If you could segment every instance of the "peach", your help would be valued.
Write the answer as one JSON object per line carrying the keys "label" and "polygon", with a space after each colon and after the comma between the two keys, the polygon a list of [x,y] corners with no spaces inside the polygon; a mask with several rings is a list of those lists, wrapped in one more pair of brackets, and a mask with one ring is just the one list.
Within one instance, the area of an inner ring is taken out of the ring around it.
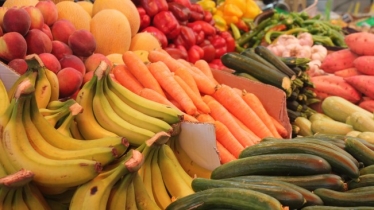
{"label": "peach", "polygon": [[112,64],[110,60],[104,55],[100,53],[95,53],[90,56],[86,58],[84,62],[86,69],[87,72],[91,71],[95,71],[95,70],[99,65],[101,61],[105,61],[109,66],[112,66]]}
{"label": "peach", "polygon": [[63,42],[57,40],[53,40],[52,43],[52,49],[51,53],[56,56],[57,59],[59,60],[66,55],[72,55],[72,51],[68,45]]}
{"label": "peach", "polygon": [[31,22],[30,29],[42,29],[44,23],[44,19],[43,15],[39,9],[34,6],[27,6],[23,8],[28,12],[29,16],[30,14]]}
{"label": "peach", "polygon": [[42,0],[44,1],[40,1],[34,6],[36,7],[40,10],[43,15],[44,19],[44,23],[48,25],[49,26],[51,26],[57,21],[58,17],[58,13],[56,5],[53,1],[49,0]]}
{"label": "peach", "polygon": [[27,34],[25,37],[27,44],[27,54],[37,54],[46,53],[44,52],[50,53],[52,50],[52,42],[48,36],[45,33],[38,29],[31,29]]}
{"label": "peach", "polygon": [[90,31],[83,29],[79,29],[81,30],[77,30],[71,34],[68,40],[68,44],[72,50],[74,54],[80,57],[87,57],[93,54],[93,53],[96,49],[96,41],[94,37]]}
{"label": "peach", "polygon": [[5,14],[8,9],[7,7],[0,7],[0,25],[2,29],[3,27],[3,18]]}
{"label": "peach", "polygon": [[8,66],[14,70],[19,74],[21,75],[25,73],[27,71],[28,67],[27,63],[26,63],[25,59],[18,58],[11,60],[8,64]]}
{"label": "peach", "polygon": [[43,26],[41,30],[43,32],[49,37],[52,42],[53,40],[53,38],[52,33],[50,28],[47,24],[43,24]]}
{"label": "peach", "polygon": [[68,40],[70,35],[76,30],[75,26],[69,21],[65,19],[59,19],[61,20],[57,20],[52,26],[51,29],[53,37],[54,40],[58,40],[63,42],[66,44],[68,44]]}
{"label": "peach", "polygon": [[93,71],[89,71],[88,73],[87,71],[83,78],[83,85],[92,79],[93,76],[95,72]]}
{"label": "peach", "polygon": [[83,82],[83,75],[75,69],[70,67],[67,67],[62,69],[57,73],[57,77],[59,82],[59,94],[60,98],[67,98],[72,96],[81,86]]}
{"label": "peach", "polygon": [[83,76],[86,72],[86,71],[84,63],[80,58],[74,55],[67,55],[63,57],[59,60],[62,69],[68,67],[74,68],[75,69],[81,73]]}
{"label": "peach", "polygon": [[5,13],[3,19],[3,27],[5,32],[17,32],[24,36],[25,35],[26,35],[30,28],[31,24],[31,18],[27,11],[23,8],[9,8]]}
{"label": "peach", "polygon": [[45,67],[50,70],[57,74],[61,69],[61,65],[59,61],[53,54],[49,53],[42,53],[38,55],[42,61],[43,62]]}
{"label": "peach", "polygon": [[0,37],[0,59],[1,59],[7,62],[17,58],[25,58],[27,51],[27,43],[25,39],[20,33],[16,32],[9,32],[4,34],[4,35]]}

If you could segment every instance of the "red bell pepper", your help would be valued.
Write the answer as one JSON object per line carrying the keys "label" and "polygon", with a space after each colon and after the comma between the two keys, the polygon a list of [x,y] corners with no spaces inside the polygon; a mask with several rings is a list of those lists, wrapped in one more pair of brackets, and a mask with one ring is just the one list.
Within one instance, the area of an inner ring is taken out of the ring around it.
{"label": "red bell pepper", "polygon": [[217,31],[215,27],[207,22],[206,22],[202,20],[196,20],[198,21],[191,22],[186,25],[191,28],[195,31],[195,32],[199,30],[199,29],[203,31],[204,31],[205,36],[211,36],[215,35]]}
{"label": "red bell pepper", "polygon": [[[213,21],[213,17],[212,13],[208,11],[204,11],[204,19],[202,19],[206,22],[211,23]],[[212,23],[211,25],[213,25]]]}
{"label": "red bell pepper", "polygon": [[175,2],[170,2],[168,3],[169,7],[169,11],[171,11],[178,21],[182,22],[187,21],[190,19],[190,9],[187,7],[179,3]]}
{"label": "red bell pepper", "polygon": [[212,69],[216,69],[221,70],[226,68],[223,64],[221,60],[222,59],[216,59],[212,60],[210,63],[209,61],[209,65]]}
{"label": "red bell pepper", "polygon": [[187,60],[188,58],[188,56],[187,51],[184,51],[180,49],[172,47],[167,47],[163,49],[169,54],[169,55],[175,59],[182,59]]}
{"label": "red bell pepper", "polygon": [[167,38],[164,33],[157,28],[153,26],[149,26],[145,28],[140,32],[146,32],[150,33],[156,37],[159,41],[161,44],[162,48],[166,47],[168,45],[168,41]]}
{"label": "red bell pepper", "polygon": [[188,8],[190,8],[192,3],[191,2],[190,0],[166,0],[169,2],[175,2],[183,5]]}
{"label": "red bell pepper", "polygon": [[141,5],[145,10],[150,17],[152,17],[161,12],[162,11],[167,11],[168,9],[168,4],[166,0],[140,0],[140,3]]}
{"label": "red bell pepper", "polygon": [[214,46],[210,43],[210,41],[205,39],[199,46],[204,50],[204,55],[203,59],[209,63],[210,62],[214,59],[215,59],[215,50]]}
{"label": "red bell pepper", "polygon": [[140,17],[140,27],[139,29],[140,31],[149,26],[151,21],[150,18],[150,16],[148,15],[143,7],[137,7],[138,12]]}
{"label": "red bell pepper", "polygon": [[227,48],[226,41],[222,36],[216,35],[215,36],[211,36],[210,35],[209,40],[214,47],[215,49],[215,58],[220,59],[222,55],[226,53],[227,52]]}
{"label": "red bell pepper", "polygon": [[188,51],[188,61],[192,63],[194,63],[198,60],[203,59],[204,55],[204,51],[201,47],[197,45],[194,45],[190,47]]}
{"label": "red bell pepper", "polygon": [[153,17],[152,24],[162,32],[165,34],[168,39],[173,39],[177,37],[179,35],[180,31],[181,28],[179,23],[171,11],[161,11]]}
{"label": "red bell pepper", "polygon": [[191,12],[189,13],[191,13],[190,18],[190,22],[198,20],[203,20],[204,18],[204,10],[201,5],[194,3],[192,3],[190,8]]}
{"label": "red bell pepper", "polygon": [[184,46],[187,50],[188,49],[192,46],[196,44],[196,39],[194,31],[190,28],[186,26],[180,26],[181,30],[180,33],[174,41],[175,44]]}
{"label": "red bell pepper", "polygon": [[220,34],[220,36],[224,38],[226,40],[227,52],[234,52],[236,47],[235,45],[236,45],[235,39],[233,37],[230,32],[226,31],[222,31]]}

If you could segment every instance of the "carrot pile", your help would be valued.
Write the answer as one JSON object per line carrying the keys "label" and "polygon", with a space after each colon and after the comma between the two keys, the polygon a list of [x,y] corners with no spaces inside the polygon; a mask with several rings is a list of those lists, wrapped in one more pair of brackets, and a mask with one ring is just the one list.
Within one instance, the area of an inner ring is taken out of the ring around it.
{"label": "carrot pile", "polygon": [[284,126],[272,117],[268,113],[259,99],[255,94],[219,83],[216,81],[208,64],[205,60],[199,60],[194,63],[190,63],[184,60],[174,59],[166,52],[161,49],[159,50],[150,51],[148,57],[149,63],[144,63],[136,54],[131,51],[125,52],[122,56],[124,63],[113,67],[112,72],[116,80],[122,85],[137,94],[145,98],[180,109],[184,114],[184,121],[212,123],[215,127],[217,149],[222,164],[236,159],[244,148],[259,143],[263,137],[287,137],[288,133]]}

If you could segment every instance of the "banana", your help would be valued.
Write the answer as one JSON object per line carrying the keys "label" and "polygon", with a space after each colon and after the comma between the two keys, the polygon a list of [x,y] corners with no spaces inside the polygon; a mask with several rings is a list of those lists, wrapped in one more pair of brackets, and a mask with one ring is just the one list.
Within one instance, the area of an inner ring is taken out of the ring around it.
{"label": "banana", "polygon": [[142,144],[146,140],[152,137],[155,133],[151,131],[138,127],[126,121],[116,114],[110,105],[104,94],[103,87],[105,72],[108,66],[105,62],[101,62],[99,66],[95,71],[94,77],[98,77],[97,78],[96,92],[93,99],[93,111],[96,118],[100,125],[106,129],[119,135],[125,137],[129,141],[130,145],[134,145],[137,146]]}
{"label": "banana", "polygon": [[93,98],[95,93],[97,78],[93,77],[89,82],[85,83],[77,95],[76,100],[83,108],[83,112],[77,115],[75,119],[80,132],[85,139],[97,139],[107,137],[114,137],[118,136],[118,135],[103,128],[97,121],[94,115],[92,106]]}
{"label": "banana", "polygon": [[80,132],[79,127],[78,129],[77,122],[76,123],[75,118],[70,125],[69,129],[70,131],[70,133],[72,137],[73,138],[81,140],[84,140],[84,138]]}
{"label": "banana", "polygon": [[15,192],[12,204],[12,209],[23,210],[29,210],[29,208],[26,203],[24,199],[24,194],[23,196],[24,188],[25,187],[20,187],[15,190]]}
{"label": "banana", "polygon": [[183,169],[192,177],[195,178],[195,177],[210,178],[211,174],[212,171],[205,168],[195,163],[190,157],[183,149],[180,144],[179,139],[175,138],[170,140],[170,141],[174,141],[173,147],[170,147],[173,149],[174,153]]}
{"label": "banana", "polygon": [[51,94],[50,99],[47,105],[48,108],[48,104],[52,101],[56,101],[59,100],[59,82],[56,74],[52,71],[48,69],[44,66],[45,75],[49,82],[51,86]]}
{"label": "banana", "polygon": [[145,210],[149,209],[154,210],[161,210],[161,209],[150,196],[147,191],[145,186],[140,176],[136,173],[134,175],[133,183],[134,187],[135,199],[136,205],[139,210]]}
{"label": "banana", "polygon": [[6,210],[3,205],[3,204],[8,193],[11,189],[10,189],[6,187],[0,187],[0,210]]}
{"label": "banana", "polygon": [[0,80],[0,115],[3,114],[9,105],[10,101],[8,97],[7,91],[1,79]]}
{"label": "banana", "polygon": [[126,210],[138,210],[135,198],[134,184],[133,181],[131,181],[126,192]]}
{"label": "banana", "polygon": [[194,193],[192,189],[191,185],[188,185],[181,175],[177,168],[173,162],[168,156],[166,152],[166,148],[170,146],[167,145],[162,145],[159,151],[158,161],[159,167],[161,171],[162,177],[164,181],[166,188],[172,197],[172,199],[178,199]]}
{"label": "banana", "polygon": [[104,81],[104,93],[109,103],[113,109],[115,113],[116,113],[123,119],[128,122],[130,122],[134,125],[156,133],[157,132],[163,131],[171,133],[173,127],[164,121],[147,115],[133,108],[124,102],[113,92],[109,88],[107,84],[107,77],[105,77],[103,83]]}
{"label": "banana", "polygon": [[62,193],[58,194],[51,194],[47,195],[43,194],[43,196],[47,199],[56,201],[60,203],[66,204],[70,204],[72,198],[76,190],[79,186],[77,187],[71,188]]}
{"label": "banana", "polygon": [[106,208],[109,210],[126,209],[126,203],[127,191],[131,182],[132,182],[134,173],[130,173],[126,175],[125,174],[124,178],[119,181],[119,183],[117,183],[117,186],[113,187],[111,190],[108,202]]}
{"label": "banana", "polygon": [[[65,150],[60,148],[56,147],[43,138],[39,131],[33,123],[30,115],[31,111],[30,106],[30,102],[26,102],[26,106],[24,108],[25,113],[23,117],[23,121],[28,139],[35,150],[41,155],[47,158],[58,160],[72,160],[79,159],[94,160],[98,162],[103,166],[104,166],[113,161],[119,155],[123,154],[118,152],[115,148],[107,146],[105,147],[97,147],[86,149]],[[73,116],[74,113],[72,113],[68,116]]]}
{"label": "banana", "polygon": [[13,209],[12,205],[14,197],[14,196],[16,189],[9,189],[5,197],[3,202],[2,203],[2,209],[5,210]]}
{"label": "banana", "polygon": [[30,210],[38,209],[39,210],[51,210],[51,208],[48,204],[43,196],[40,192],[38,188],[31,183],[29,183],[23,187],[24,189],[24,200],[26,204]]}
{"label": "banana", "polygon": [[106,77],[107,77],[108,87],[123,101],[130,106],[139,111],[147,115],[155,118],[160,119],[168,123],[168,124],[172,124],[180,122],[183,118],[183,113],[179,110],[144,98],[134,93],[123,86],[116,82],[107,74]]}
{"label": "banana", "polygon": [[10,162],[17,171],[23,168],[34,172],[35,174],[33,181],[39,185],[53,187],[72,187],[86,182],[96,177],[101,169],[101,164],[95,161],[79,159],[73,160],[55,160],[47,158],[35,151],[28,139],[22,119],[24,115],[30,113],[24,113],[24,104],[34,96],[34,89],[29,82],[21,83],[18,91],[21,92],[12,111],[12,115],[9,121],[3,131],[3,142],[4,150]]}
{"label": "banana", "polygon": [[[32,77],[36,79],[37,72],[35,72],[29,69],[24,74],[20,75],[20,76],[11,87],[7,92],[9,100],[10,102],[14,96],[16,91],[19,84],[25,80],[32,78]],[[34,80],[31,81],[35,82]]]}
{"label": "banana", "polygon": [[154,147],[153,147],[145,159],[143,166],[142,164],[143,172],[142,176],[138,175],[142,180],[143,184],[147,194],[148,194],[150,199],[154,202],[155,200],[152,189],[152,179],[151,164],[155,151]]}
{"label": "banana", "polygon": [[134,169],[137,170],[142,162],[143,157],[141,153],[137,150],[133,150],[127,154],[126,153],[127,158],[123,161],[116,165],[116,167],[106,170],[102,171],[99,175],[90,181],[78,187],[72,198],[69,209],[73,210],[90,209],[94,209],[105,210],[106,208],[111,189],[118,180],[122,177],[129,173],[133,172]]}
{"label": "banana", "polygon": [[64,135],[73,138],[72,134],[70,130],[71,125],[74,121],[75,116],[81,112],[82,112],[82,107],[77,103],[75,103],[69,107],[70,113],[64,118],[62,120],[61,124],[57,127],[57,131],[58,131]]}
{"label": "banana", "polygon": [[58,127],[61,123],[65,117],[66,118],[69,115],[70,111],[69,107],[71,107],[68,105],[66,105],[56,110],[57,112],[53,114],[45,116],[43,117],[54,127]]}
{"label": "banana", "polygon": [[70,105],[75,103],[76,101],[73,99],[70,99],[66,100],[54,100],[49,102],[46,108],[46,109],[53,110],[57,110],[61,108],[66,105],[70,104]]}
{"label": "banana", "polygon": [[160,148],[158,147],[154,152],[151,164],[152,182],[152,191],[156,202],[158,206],[162,209],[166,209],[167,206],[171,203],[171,199],[167,190],[164,183],[160,168],[159,169],[158,160],[159,152]]}
{"label": "banana", "polygon": [[[31,118],[34,125],[37,129],[43,138],[47,141],[52,145],[61,149],[70,150],[84,149],[88,149],[98,147],[114,147],[118,152],[118,154],[123,154],[127,149],[129,145],[125,138],[121,137],[105,137],[97,139],[93,139],[89,141],[85,141],[79,140],[65,136],[60,133],[39,113],[37,105],[35,100],[31,100]],[[80,114],[76,115],[79,116]]]}
{"label": "banana", "polygon": [[48,79],[46,75],[45,70],[43,67],[38,67],[40,68],[36,71],[38,72],[37,79],[35,85],[35,94],[38,105],[38,108],[46,108],[50,100],[51,100],[52,90],[51,84]]}

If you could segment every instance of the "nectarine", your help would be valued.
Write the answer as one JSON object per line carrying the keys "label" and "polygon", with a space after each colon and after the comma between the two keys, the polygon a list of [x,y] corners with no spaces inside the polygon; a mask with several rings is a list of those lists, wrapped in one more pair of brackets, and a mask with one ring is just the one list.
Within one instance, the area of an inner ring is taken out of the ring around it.
{"label": "nectarine", "polygon": [[31,18],[27,11],[23,8],[9,8],[5,13],[3,19],[3,27],[5,32],[17,32],[21,34],[22,36],[26,35],[30,28],[31,24]]}
{"label": "nectarine", "polygon": [[83,75],[86,73],[86,69],[84,64],[82,60],[78,57],[74,55],[67,55],[63,57],[59,60],[62,69],[68,67],[74,68],[75,69]]}
{"label": "nectarine", "polygon": [[27,63],[26,63],[25,59],[18,58],[11,60],[8,64],[8,66],[14,70],[19,74],[21,75],[25,73],[27,71],[28,67]]}
{"label": "nectarine", "polygon": [[27,43],[25,39],[20,33],[16,32],[9,32],[4,34],[4,35],[0,37],[0,58],[5,61],[8,62],[14,59],[19,58],[25,58],[27,51]]}
{"label": "nectarine", "polygon": [[61,69],[61,65],[59,61],[53,54],[49,53],[42,53],[38,55],[44,64],[46,68],[52,71],[57,74]]}
{"label": "nectarine", "polygon": [[46,53],[44,52],[50,53],[52,50],[52,42],[48,36],[45,33],[38,29],[31,29],[27,34],[25,37],[27,44],[27,54],[37,54]]}
{"label": "nectarine", "polygon": [[61,41],[55,40],[53,40],[52,43],[52,49],[51,53],[56,56],[57,59],[59,60],[66,55],[72,55],[72,51],[68,45]]}
{"label": "nectarine", "polygon": [[76,30],[75,26],[69,21],[64,19],[59,19],[61,20],[57,20],[52,26],[51,29],[54,40],[58,40],[63,42],[66,44],[68,44],[68,40],[70,35]]}
{"label": "nectarine", "polygon": [[84,29],[80,29],[75,31],[69,36],[68,43],[74,54],[80,57],[87,57],[91,55],[92,55],[96,48],[96,41],[94,37],[90,31]]}
{"label": "nectarine", "polygon": [[60,98],[67,98],[73,95],[81,86],[83,82],[83,75],[79,72],[73,68],[69,67],[61,69],[57,74],[57,76],[59,83],[59,94]]}

